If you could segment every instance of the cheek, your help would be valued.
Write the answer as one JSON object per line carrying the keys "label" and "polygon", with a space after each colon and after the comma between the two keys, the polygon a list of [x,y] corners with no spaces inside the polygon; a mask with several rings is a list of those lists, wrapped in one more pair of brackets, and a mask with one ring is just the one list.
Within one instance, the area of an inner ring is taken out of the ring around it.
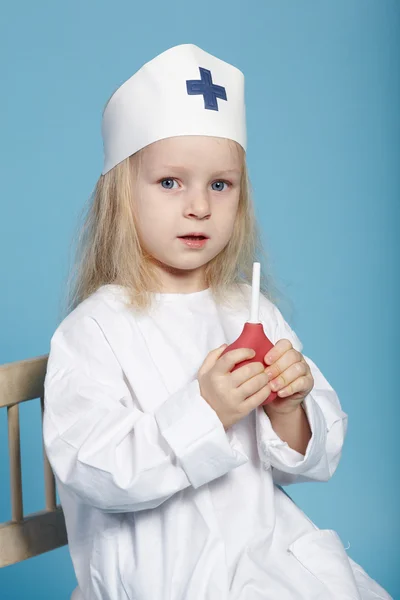
{"label": "cheek", "polygon": [[161,204],[155,202],[151,195],[148,195],[137,204],[137,217],[139,226],[142,231],[155,231],[161,227],[165,217]]}
{"label": "cheek", "polygon": [[226,204],[222,204],[217,208],[219,229],[222,232],[230,233],[234,225],[237,213],[239,202],[239,198],[230,198]]}

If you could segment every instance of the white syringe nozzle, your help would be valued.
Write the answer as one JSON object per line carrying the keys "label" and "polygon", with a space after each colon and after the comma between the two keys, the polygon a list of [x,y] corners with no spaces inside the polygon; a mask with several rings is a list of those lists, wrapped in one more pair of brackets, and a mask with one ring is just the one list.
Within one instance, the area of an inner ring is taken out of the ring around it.
{"label": "white syringe nozzle", "polygon": [[259,307],[260,285],[260,262],[254,262],[253,265],[252,288],[251,305],[250,316],[249,323],[259,323]]}

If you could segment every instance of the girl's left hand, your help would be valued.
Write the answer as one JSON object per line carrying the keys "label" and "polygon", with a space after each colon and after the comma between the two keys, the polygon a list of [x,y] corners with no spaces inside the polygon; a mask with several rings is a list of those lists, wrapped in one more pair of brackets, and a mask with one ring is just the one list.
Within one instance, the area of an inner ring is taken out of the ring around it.
{"label": "girl's left hand", "polygon": [[310,392],[314,385],[314,380],[308,364],[301,353],[294,349],[291,342],[287,339],[281,339],[275,345],[264,357],[264,361],[267,365],[265,371],[268,375],[272,391],[278,392],[278,397],[272,402],[263,407],[267,412],[282,413],[289,413],[297,409],[303,400]]}

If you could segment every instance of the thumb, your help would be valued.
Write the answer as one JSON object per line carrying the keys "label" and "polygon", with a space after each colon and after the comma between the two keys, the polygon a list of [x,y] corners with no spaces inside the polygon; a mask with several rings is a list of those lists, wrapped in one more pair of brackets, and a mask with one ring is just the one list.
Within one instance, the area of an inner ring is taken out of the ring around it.
{"label": "thumb", "polygon": [[225,349],[228,345],[229,344],[222,344],[221,346],[214,349],[208,353],[199,370],[199,372],[206,372],[213,367],[216,362]]}
{"label": "thumb", "polygon": [[223,351],[227,348],[228,344],[224,343],[219,347],[211,351],[217,355],[217,358],[221,355]]}

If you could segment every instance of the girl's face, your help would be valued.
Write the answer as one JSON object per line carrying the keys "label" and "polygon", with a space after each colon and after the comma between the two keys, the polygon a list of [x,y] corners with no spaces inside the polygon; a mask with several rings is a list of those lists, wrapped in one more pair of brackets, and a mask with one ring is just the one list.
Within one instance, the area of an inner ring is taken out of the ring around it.
{"label": "girl's face", "polygon": [[[198,291],[204,288],[204,273],[206,264],[222,251],[231,237],[239,200],[241,174],[243,158],[240,146],[226,139],[206,136],[181,136],[158,141],[148,146],[142,151],[139,171],[133,183],[140,241],[144,248],[152,257],[160,272],[162,291],[176,293]],[[201,248],[190,247],[179,238],[190,233],[201,233],[209,238]]]}

